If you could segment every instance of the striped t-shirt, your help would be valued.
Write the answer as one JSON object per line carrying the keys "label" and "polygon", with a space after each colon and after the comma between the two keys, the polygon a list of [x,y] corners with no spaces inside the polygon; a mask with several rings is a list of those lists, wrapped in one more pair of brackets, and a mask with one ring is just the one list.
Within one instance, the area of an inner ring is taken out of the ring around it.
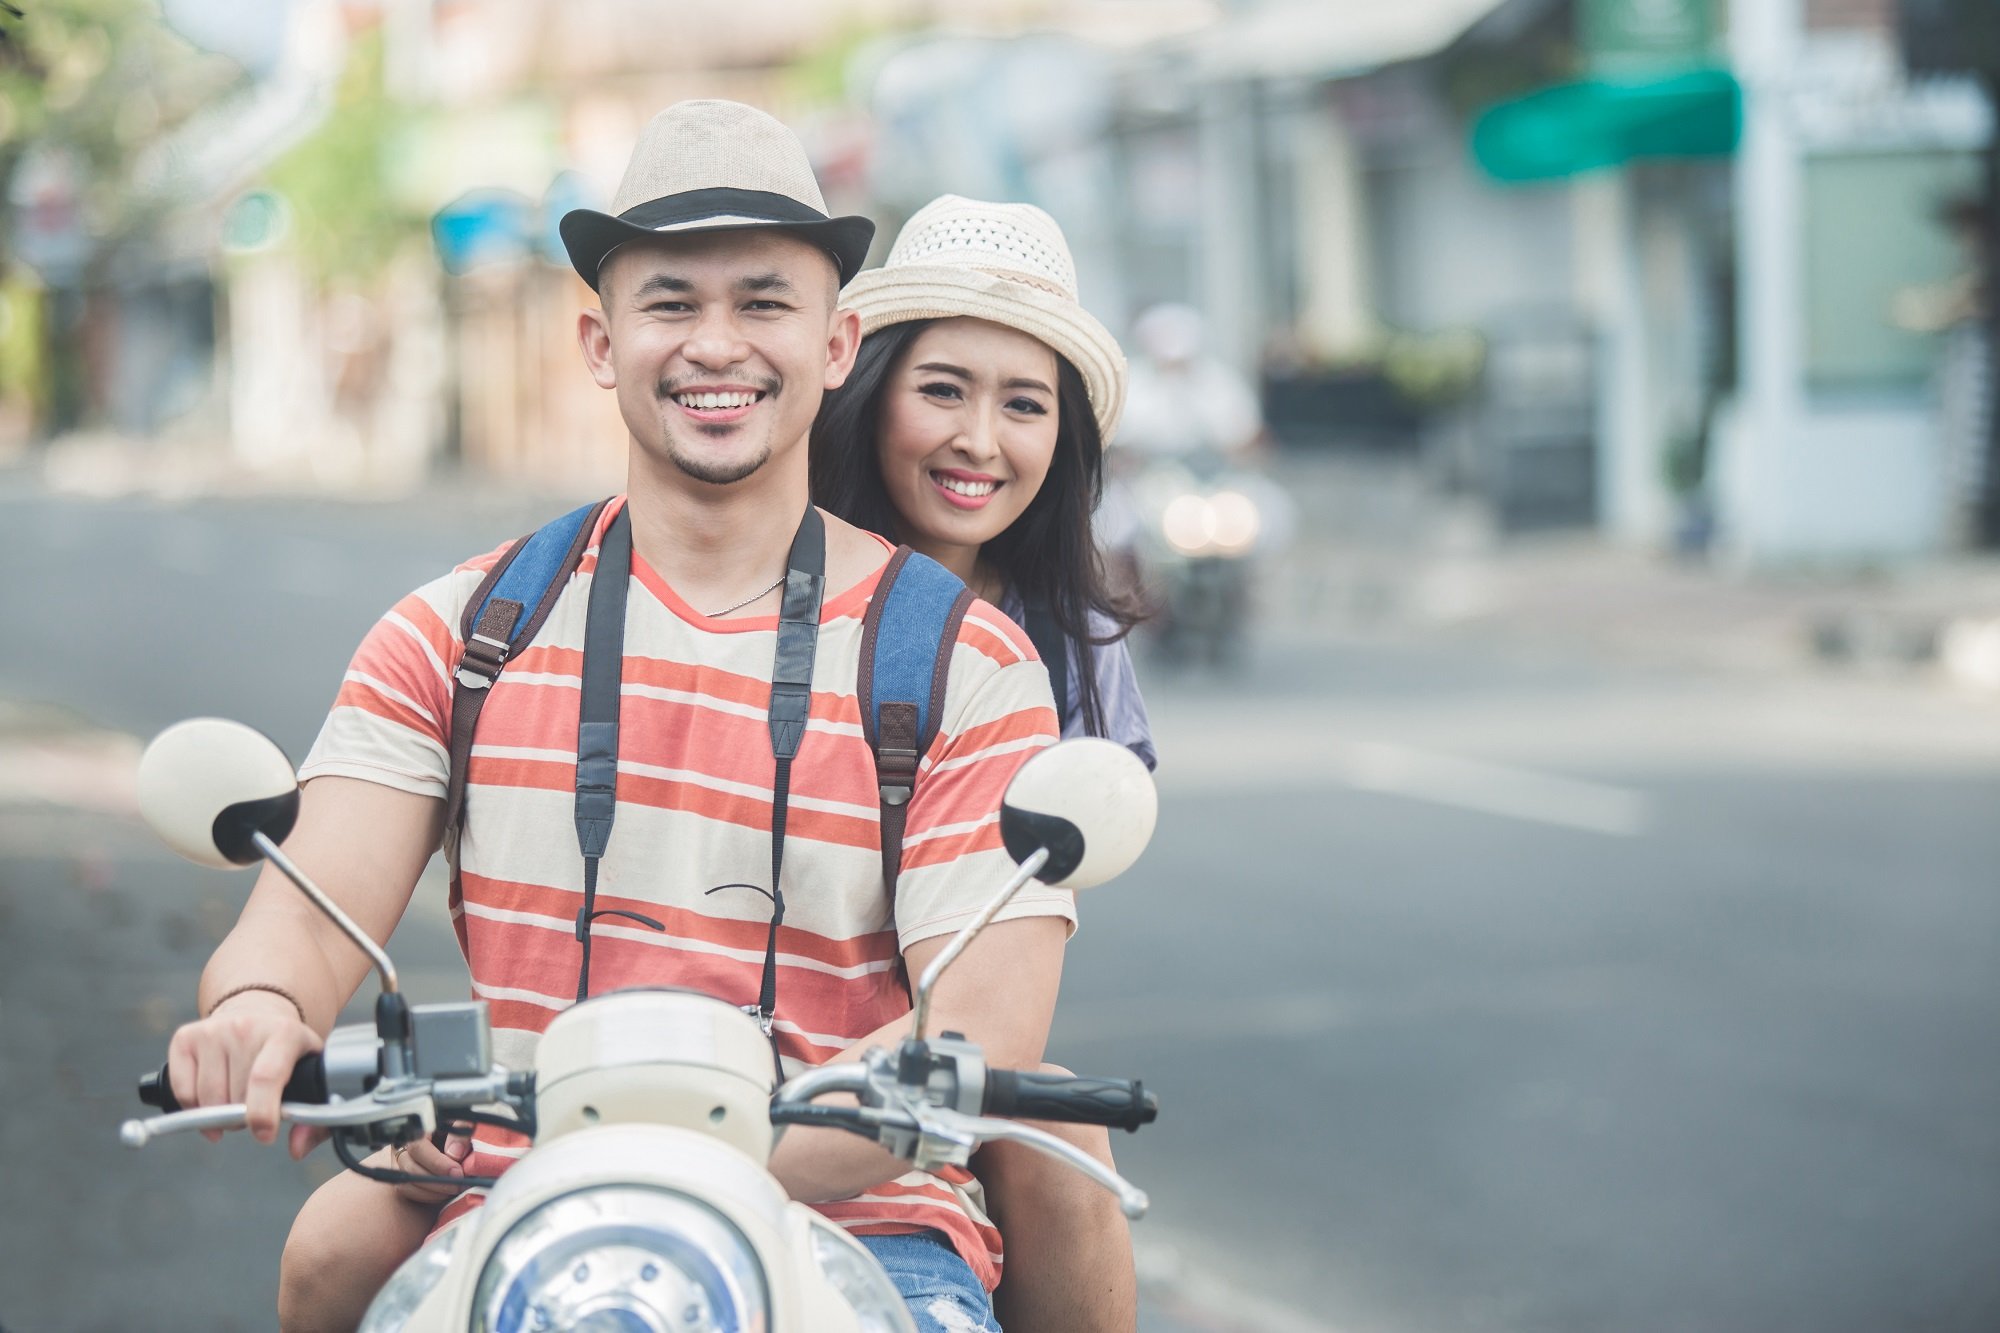
{"label": "striped t-shirt", "polygon": [[[881,567],[851,588],[828,591],[823,607],[808,728],[792,768],[783,874],[786,917],[779,935],[775,1035],[788,1073],[826,1060],[910,1009],[902,950],[965,925],[1012,868],[996,824],[1001,795],[1019,764],[1057,735],[1048,677],[1021,630],[983,601],[968,612],[954,646],[939,734],[923,759],[908,812],[900,883],[893,899],[883,884],[876,770],[860,724],[857,687],[862,620]],[[685,985],[739,1005],[757,1001],[768,930],[773,764],[767,721],[776,617],[710,620],[691,608],[634,552],[624,649],[616,821],[599,873],[595,908],[629,910],[666,924],[663,933],[619,917],[600,918],[592,933],[591,994],[644,985]],[[607,507],[580,568],[538,634],[493,684],[468,761],[465,826],[456,846],[451,910],[476,997],[489,1005],[495,1058],[510,1068],[531,1068],[536,1038],[575,995],[580,948],[574,934],[584,871],[572,820],[582,649],[596,544],[617,504]],[[407,596],[376,624],[360,646],[300,778],[340,774],[442,799],[446,790],[451,688],[464,606],[501,552],[491,552]],[[820,1211],[863,1234],[934,1228],[946,1234],[989,1288],[997,1283],[1002,1249],[970,1173],[910,1174]],[[492,1175],[526,1151],[517,1137],[481,1127],[467,1171]],[[1071,894],[1031,884],[1000,916],[1075,918]],[[444,1219],[478,1201],[472,1191]]]}

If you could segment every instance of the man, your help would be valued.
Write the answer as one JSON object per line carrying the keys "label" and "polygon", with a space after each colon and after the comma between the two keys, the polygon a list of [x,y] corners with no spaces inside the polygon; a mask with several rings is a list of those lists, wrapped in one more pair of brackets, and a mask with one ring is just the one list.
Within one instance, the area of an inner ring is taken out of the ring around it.
{"label": "man", "polygon": [[[839,285],[858,268],[873,228],[862,218],[829,218],[799,144],[776,120],[736,103],[687,102],[660,113],[642,135],[610,215],[578,210],[562,223],[571,260],[602,301],[578,319],[583,356],[597,384],[615,392],[630,438],[629,495],[600,516],[584,561],[533,642],[493,683],[468,765],[463,825],[455,835],[453,909],[476,995],[489,1001],[496,1059],[526,1068],[537,1036],[578,991],[672,982],[745,1004],[759,999],[775,889],[767,870],[780,850],[786,912],[777,939],[772,1034],[789,1069],[858,1055],[907,1031],[907,986],[1010,867],[994,821],[1001,794],[1021,759],[1056,735],[1048,678],[1018,629],[980,602],[957,634],[940,728],[909,804],[901,874],[892,892],[883,884],[874,760],[856,723],[861,617],[890,551],[874,536],[825,518],[823,591],[807,724],[780,824],[768,717],[779,602],[807,498],[807,435],[823,392],[844,382],[858,346],[858,319],[835,308]],[[497,553],[468,563],[403,600],[364,640],[302,776],[304,805],[286,849],[378,940],[389,937],[444,827],[453,666],[462,651],[460,617]],[[267,873],[202,976],[201,1019],[174,1035],[170,1078],[184,1105],[247,1101],[254,1136],[275,1137],[278,1090],[296,1058],[316,1046],[364,975],[366,961],[288,886]],[[854,1227],[904,1285],[920,1327],[990,1327],[999,1242],[970,1175],[921,1176],[869,1143],[834,1131],[791,1131],[771,1162],[788,1191]],[[1039,1064],[1074,909],[1069,894],[1037,887],[1022,894],[949,973],[935,996],[937,1026],[970,1033],[997,1067]],[[588,896],[573,824],[581,651],[597,558],[616,523],[629,526],[630,572],[619,721],[617,819]],[[352,1245],[389,1236],[388,1261],[432,1215],[419,1201],[396,1201],[401,1221],[358,1238],[342,1220],[384,1205],[382,1185],[342,1176],[314,1195],[289,1242],[280,1315],[287,1328],[337,1327],[353,1317]],[[420,1143],[403,1157],[418,1172],[492,1174],[519,1148],[482,1128],[462,1166]],[[576,933],[580,901],[615,915]],[[295,1129],[295,1155],[314,1140]]]}

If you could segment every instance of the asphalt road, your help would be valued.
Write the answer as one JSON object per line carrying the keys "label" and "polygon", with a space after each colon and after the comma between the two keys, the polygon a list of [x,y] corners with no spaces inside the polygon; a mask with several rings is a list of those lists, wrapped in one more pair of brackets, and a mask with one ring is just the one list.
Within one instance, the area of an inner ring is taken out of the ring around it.
{"label": "asphalt road", "polygon": [[[1146,677],[1163,753],[1161,830],[1138,870],[1084,900],[1051,1054],[1081,1070],[1143,1075],[1166,1107],[1158,1125],[1118,1144],[1121,1164],[1156,1200],[1138,1235],[1163,1304],[1241,1310],[1240,1328],[1409,1331],[1989,1329],[2000,1326],[2000,892],[2000,724],[1993,709],[1894,683],[1798,676],[1739,679],[1594,663],[1548,647],[1411,631],[1360,637],[1329,626],[1273,626],[1244,678]],[[0,1121],[0,1323],[10,1330],[267,1327],[272,1265],[291,1213],[324,1164],[294,1165],[244,1144],[165,1143],[132,1156],[112,1144],[132,1074],[155,1061],[244,885],[169,862],[136,830],[87,815],[0,805],[0,1073],[19,1100]],[[302,755],[353,644],[377,612],[449,561],[498,543],[554,504],[479,500],[439,519],[408,506],[53,501],[0,493],[0,697],[39,699],[137,736],[198,711],[240,716]],[[393,946],[418,991],[456,994],[457,966],[434,909],[414,914]]]}

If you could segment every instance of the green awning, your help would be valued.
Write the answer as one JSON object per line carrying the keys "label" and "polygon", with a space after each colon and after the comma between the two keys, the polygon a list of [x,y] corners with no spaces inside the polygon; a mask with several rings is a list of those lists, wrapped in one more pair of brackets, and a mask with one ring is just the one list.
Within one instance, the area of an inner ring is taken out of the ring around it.
{"label": "green awning", "polygon": [[1742,88],[1726,69],[1699,69],[1664,78],[1621,81],[1594,80],[1558,85],[1487,109],[1472,126],[1471,145],[1475,160],[1495,179],[1510,182],[1556,179],[1637,159],[1725,156],[1734,151],[1742,129]]}

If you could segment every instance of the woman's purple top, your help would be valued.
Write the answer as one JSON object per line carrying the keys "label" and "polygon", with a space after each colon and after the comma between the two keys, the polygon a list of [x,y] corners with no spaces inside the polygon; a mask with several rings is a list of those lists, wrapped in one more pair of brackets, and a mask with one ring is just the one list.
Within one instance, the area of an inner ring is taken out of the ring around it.
{"label": "woman's purple top", "polygon": [[[1158,762],[1144,701],[1140,692],[1128,641],[1123,637],[1112,643],[1094,645],[1095,671],[1105,735],[1131,749],[1152,771]],[[1058,702],[1062,712],[1061,735],[1066,738],[1086,735],[1080,692],[1082,672],[1077,645],[1071,641],[1067,698]],[[1026,625],[1025,602],[1017,590],[1009,587],[1000,600],[999,609],[1018,625]],[[1093,611],[1090,620],[1093,638],[1117,632],[1117,623]]]}

